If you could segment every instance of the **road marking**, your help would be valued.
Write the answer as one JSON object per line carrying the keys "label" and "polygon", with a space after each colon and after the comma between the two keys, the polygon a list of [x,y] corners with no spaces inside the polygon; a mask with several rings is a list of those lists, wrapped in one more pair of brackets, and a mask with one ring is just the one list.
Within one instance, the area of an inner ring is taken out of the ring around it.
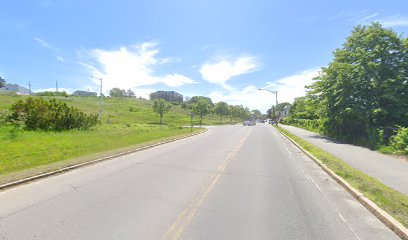
{"label": "road marking", "polygon": [[241,140],[227,156],[222,164],[218,168],[216,172],[212,175],[209,181],[205,186],[193,199],[183,211],[179,214],[174,223],[170,226],[166,232],[162,237],[162,239],[169,239],[174,240],[179,239],[196,214],[197,212],[208,195],[214,187],[229,164],[235,156],[252,131],[252,128]]}

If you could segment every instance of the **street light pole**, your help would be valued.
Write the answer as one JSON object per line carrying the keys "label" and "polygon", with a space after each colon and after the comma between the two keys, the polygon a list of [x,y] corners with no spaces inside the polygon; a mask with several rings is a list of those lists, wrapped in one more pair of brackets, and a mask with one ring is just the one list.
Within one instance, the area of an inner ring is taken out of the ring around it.
{"label": "street light pole", "polygon": [[90,76],[93,78],[100,80],[100,97],[99,95],[100,101],[100,109],[99,111],[100,123],[102,126],[102,78],[98,78],[94,76]]}
{"label": "street light pole", "polygon": [[257,90],[262,90],[270,92],[274,94],[275,94],[276,98],[275,112],[276,124],[277,126],[278,124],[278,120],[276,115],[278,103],[278,91],[274,91],[267,89],[261,88]]}

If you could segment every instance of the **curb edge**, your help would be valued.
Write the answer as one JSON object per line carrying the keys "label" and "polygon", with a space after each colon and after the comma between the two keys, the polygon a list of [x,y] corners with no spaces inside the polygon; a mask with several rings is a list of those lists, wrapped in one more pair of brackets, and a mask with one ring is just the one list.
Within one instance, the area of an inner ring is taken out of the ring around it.
{"label": "curb edge", "polygon": [[338,183],[369,211],[391,230],[401,238],[401,239],[408,240],[408,229],[404,227],[401,223],[396,220],[390,215],[366,197],[356,189],[330,169],[323,163],[317,158],[310,153],[302,147],[295,141],[284,133],[279,130],[280,129],[275,128],[276,130],[288,139],[297,147],[307,156],[311,159],[329,175]]}
{"label": "curb edge", "polygon": [[160,142],[145,146],[123,152],[96,159],[82,163],[77,164],[70,166],[65,167],[55,170],[43,173],[29,177],[14,181],[0,185],[0,192],[7,189],[30,182],[48,177],[66,172],[83,167],[94,164],[104,161],[110,160],[114,158],[124,156],[133,153],[156,147],[168,143],[180,140],[201,134],[202,134],[208,131],[208,129],[204,128],[205,130],[201,132],[195,133],[180,137]]}

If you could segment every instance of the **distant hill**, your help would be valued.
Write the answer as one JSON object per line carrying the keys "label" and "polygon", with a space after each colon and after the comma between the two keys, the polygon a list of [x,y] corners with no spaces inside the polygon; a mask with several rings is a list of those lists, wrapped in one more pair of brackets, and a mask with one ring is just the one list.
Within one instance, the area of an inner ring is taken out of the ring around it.
{"label": "distant hill", "polygon": [[3,88],[0,88],[0,91],[3,92],[14,92],[18,94],[27,95],[29,95],[30,94],[29,89],[26,88],[17,84],[5,83]]}

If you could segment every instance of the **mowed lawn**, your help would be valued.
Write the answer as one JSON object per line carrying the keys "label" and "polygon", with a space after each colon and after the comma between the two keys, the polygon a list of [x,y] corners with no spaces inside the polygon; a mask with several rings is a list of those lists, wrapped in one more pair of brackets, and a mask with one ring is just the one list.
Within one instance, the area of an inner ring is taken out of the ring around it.
{"label": "mowed lawn", "polygon": [[155,141],[171,137],[185,135],[190,133],[190,129],[185,128],[149,125],[140,125],[123,126],[117,125],[108,125],[88,131],[72,131],[60,132],[26,131],[18,133],[15,137],[10,136],[10,127],[0,127],[0,175],[6,174],[43,165],[97,153],[105,152],[116,149],[121,149],[143,143]]}
{"label": "mowed lawn", "polygon": [[[91,156],[97,157],[109,152],[116,152],[134,147],[138,145],[188,134],[190,133],[190,128],[180,128],[180,126],[190,125],[190,119],[189,112],[181,108],[180,104],[173,104],[171,111],[163,117],[164,126],[158,126],[159,116],[152,109],[153,102],[145,99],[125,98],[103,98],[103,124],[86,131],[66,131],[62,132],[46,131],[26,131],[20,130],[13,135],[11,126],[0,125],[0,175],[5,175],[28,169],[77,158]],[[95,97],[42,97],[46,99],[56,98],[58,100],[80,109],[85,112],[95,114],[99,113],[99,98]],[[19,100],[25,100],[28,96],[0,94],[0,114],[4,116],[8,114],[11,105]],[[212,115],[205,118],[203,123],[212,125],[219,124],[219,117]],[[197,125],[199,120],[195,119],[193,124]]]}

